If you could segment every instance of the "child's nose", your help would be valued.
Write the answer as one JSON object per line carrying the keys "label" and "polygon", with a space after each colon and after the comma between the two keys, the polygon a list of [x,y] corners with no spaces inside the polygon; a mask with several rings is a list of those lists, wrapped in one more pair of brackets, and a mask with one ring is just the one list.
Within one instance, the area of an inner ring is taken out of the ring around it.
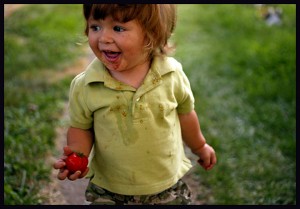
{"label": "child's nose", "polygon": [[99,42],[104,43],[112,43],[113,41],[113,39],[110,31],[106,30],[102,30],[99,36]]}

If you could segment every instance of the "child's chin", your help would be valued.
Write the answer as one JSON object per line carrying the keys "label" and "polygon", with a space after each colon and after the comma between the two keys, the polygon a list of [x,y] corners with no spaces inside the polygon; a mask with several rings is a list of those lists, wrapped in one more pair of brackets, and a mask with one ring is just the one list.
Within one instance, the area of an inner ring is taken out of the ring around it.
{"label": "child's chin", "polygon": [[121,71],[120,68],[119,64],[115,63],[117,64],[108,63],[110,64],[104,64],[108,70],[113,71]]}

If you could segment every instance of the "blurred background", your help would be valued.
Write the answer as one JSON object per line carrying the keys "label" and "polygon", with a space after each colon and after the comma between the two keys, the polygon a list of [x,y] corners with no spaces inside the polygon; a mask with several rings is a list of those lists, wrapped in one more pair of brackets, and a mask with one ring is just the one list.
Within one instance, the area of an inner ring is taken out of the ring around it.
{"label": "blurred background", "polygon": [[[196,107],[203,132],[207,140],[216,150],[218,162],[214,169],[207,172],[199,167],[193,172],[197,179],[197,198],[202,204],[213,205],[279,205],[296,204],[296,4],[286,4],[259,5],[255,4],[179,4],[178,9],[178,19],[176,31],[170,40],[177,45],[174,57],[182,63],[183,68],[190,80],[196,101]],[[85,23],[82,14],[82,5],[74,4],[52,4],[20,5],[4,4],[4,201],[5,205],[46,204],[48,196],[43,193],[48,188],[52,177],[51,157],[61,155],[62,147],[57,148],[57,130],[67,128],[67,119],[64,114],[68,96],[69,85],[73,77],[84,69],[92,58],[84,32]]]}

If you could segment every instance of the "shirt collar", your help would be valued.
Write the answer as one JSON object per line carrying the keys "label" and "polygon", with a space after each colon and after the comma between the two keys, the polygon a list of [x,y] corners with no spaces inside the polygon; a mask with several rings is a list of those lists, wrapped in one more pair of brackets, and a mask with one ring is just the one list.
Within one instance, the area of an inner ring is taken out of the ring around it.
{"label": "shirt collar", "polygon": [[108,73],[104,66],[98,59],[99,58],[95,58],[89,65],[86,70],[85,73],[85,85],[90,84],[88,83],[99,82],[105,82],[105,79]]}

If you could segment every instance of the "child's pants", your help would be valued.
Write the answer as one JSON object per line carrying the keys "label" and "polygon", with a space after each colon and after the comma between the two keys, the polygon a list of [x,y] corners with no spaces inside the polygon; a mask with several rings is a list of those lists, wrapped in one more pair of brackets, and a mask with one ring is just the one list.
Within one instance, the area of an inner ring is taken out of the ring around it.
{"label": "child's pants", "polygon": [[170,188],[161,192],[157,194],[151,195],[122,195],[110,192],[107,190],[97,186],[91,182],[89,183],[85,193],[86,199],[86,204],[105,205],[187,205],[191,204],[191,193],[187,185],[180,179],[177,183]]}

